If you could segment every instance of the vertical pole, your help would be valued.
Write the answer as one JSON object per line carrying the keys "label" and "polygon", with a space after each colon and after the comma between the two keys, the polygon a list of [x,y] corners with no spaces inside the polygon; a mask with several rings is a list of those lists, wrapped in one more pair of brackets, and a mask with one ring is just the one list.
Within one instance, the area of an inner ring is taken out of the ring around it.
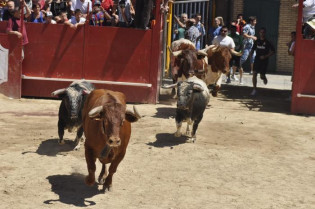
{"label": "vertical pole", "polygon": [[82,62],[81,75],[81,79],[85,79],[86,75],[85,74],[85,65],[87,57],[86,55],[88,39],[89,37],[89,28],[90,14],[89,7],[90,1],[88,4],[88,11],[86,21],[84,25],[82,26],[83,28],[83,41]]}
{"label": "vertical pole", "polygon": [[[171,2],[169,2],[169,8],[168,19],[167,40],[167,48],[171,46],[172,36],[172,24],[173,16],[173,3]],[[169,50],[166,49],[166,63],[165,61],[166,76],[169,77],[170,75],[170,68],[169,70],[170,62],[170,54]]]}
{"label": "vertical pole", "polygon": [[294,63],[294,67],[292,88],[291,101],[291,112],[293,113],[297,113],[298,106],[298,102],[297,93],[299,93],[300,89],[300,72],[301,52],[302,51],[301,46],[303,40],[302,27],[302,22],[303,14],[302,16],[303,10],[303,0],[299,0],[298,15],[298,17],[296,27],[296,37],[295,50]]}

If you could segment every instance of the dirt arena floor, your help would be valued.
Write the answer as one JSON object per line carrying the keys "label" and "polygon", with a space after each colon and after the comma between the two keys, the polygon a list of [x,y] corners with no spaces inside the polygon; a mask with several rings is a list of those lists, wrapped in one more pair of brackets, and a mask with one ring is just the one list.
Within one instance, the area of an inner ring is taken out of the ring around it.
{"label": "dirt arena floor", "polygon": [[[132,125],[132,135],[125,158],[119,166],[113,180],[113,192],[99,193],[100,186],[89,187],[84,184],[84,178],[87,173],[83,145],[79,151],[73,151],[75,134],[66,132],[66,145],[57,144],[57,116],[60,100],[28,99],[13,100],[0,95],[0,197],[1,201],[0,208],[83,208],[144,208],[189,209],[193,208],[228,209],[310,209],[315,207],[315,117],[289,114],[290,103],[286,99],[290,91],[282,90],[259,89],[259,96],[249,98],[250,87],[225,86],[217,98],[211,98],[209,107],[205,112],[197,133],[197,141],[193,143],[185,143],[186,137],[174,138],[175,128],[175,101],[164,92],[159,105],[136,104],[137,108],[144,118]],[[97,177],[100,170],[100,163],[97,162]]]}

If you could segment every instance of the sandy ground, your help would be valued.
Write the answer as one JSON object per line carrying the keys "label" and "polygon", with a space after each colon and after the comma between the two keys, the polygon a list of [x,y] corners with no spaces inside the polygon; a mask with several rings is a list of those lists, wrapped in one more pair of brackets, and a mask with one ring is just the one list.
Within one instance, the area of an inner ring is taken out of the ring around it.
{"label": "sandy ground", "polygon": [[[13,100],[0,95],[0,197],[1,201],[0,208],[74,208],[78,207],[93,208],[207,208],[216,209],[245,208],[260,209],[315,208],[315,117],[289,114],[289,102],[285,101],[290,91],[282,90],[259,89],[259,96],[252,98],[247,96],[250,92],[249,87],[235,86],[225,86],[219,96],[210,100],[211,107],[207,109],[198,130],[196,143],[185,143],[185,137],[178,138],[172,137],[175,130],[175,103],[167,93],[162,94],[160,104],[156,105],[141,104],[137,106],[143,117],[140,121],[132,125],[132,135],[126,155],[113,179],[113,191],[104,194],[99,192],[100,186],[89,187],[84,184],[84,177],[87,173],[83,145],[80,151],[73,151],[75,134],[66,132],[66,144],[62,146],[57,143],[57,114],[60,100],[27,99]],[[97,176],[101,165],[97,162]]]}

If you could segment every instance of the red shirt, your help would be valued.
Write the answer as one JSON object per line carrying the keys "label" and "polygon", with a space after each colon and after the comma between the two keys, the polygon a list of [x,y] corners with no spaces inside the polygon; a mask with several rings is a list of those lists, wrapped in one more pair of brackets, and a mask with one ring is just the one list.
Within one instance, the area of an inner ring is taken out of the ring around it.
{"label": "red shirt", "polygon": [[110,14],[113,12],[111,10],[114,4],[112,0],[103,0],[101,4],[101,6]]}
{"label": "red shirt", "polygon": [[[7,26],[6,31],[15,31],[22,32],[20,31],[21,27],[21,19],[17,19],[13,17],[9,19],[8,22]],[[22,39],[23,37],[22,44],[23,46],[29,43],[26,31],[25,22],[23,22],[23,26]]]}

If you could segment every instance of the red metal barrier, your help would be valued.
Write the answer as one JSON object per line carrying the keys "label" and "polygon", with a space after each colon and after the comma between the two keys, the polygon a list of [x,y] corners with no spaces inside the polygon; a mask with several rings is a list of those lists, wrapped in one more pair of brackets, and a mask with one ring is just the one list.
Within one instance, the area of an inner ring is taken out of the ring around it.
{"label": "red metal barrier", "polygon": [[[0,85],[0,93],[1,93],[9,97],[14,98],[16,99],[21,98],[21,71],[22,73],[21,57],[22,53],[21,40],[16,37],[18,36],[13,35],[9,35],[4,33],[0,33],[0,43],[4,48],[9,49],[9,60],[8,65],[9,63],[8,74],[8,81],[1,84]],[[2,29],[4,28],[0,28],[0,30]]]}
{"label": "red metal barrier", "polygon": [[[293,85],[292,92],[292,96],[291,111],[292,113],[315,114],[315,61],[314,56],[315,58],[315,40],[304,40],[302,36],[301,30],[302,26],[302,8],[300,5],[299,10],[297,29],[297,33],[295,53],[295,64]],[[304,0],[300,0],[299,4],[302,5],[303,1]]]}
{"label": "red metal barrier", "polygon": [[[22,77],[22,96],[50,97],[50,93],[56,89],[65,87],[74,80],[83,79],[90,81],[95,84],[97,88],[105,88],[118,91],[122,91],[127,95],[127,102],[156,103],[158,98],[160,70],[161,34],[160,0],[158,0],[155,15],[155,23],[151,30],[140,30],[129,28],[107,27],[94,27],[87,24],[74,30],[64,25],[50,25],[44,24],[26,23],[26,27],[29,41],[25,48],[25,58],[23,62]],[[4,27],[0,21],[0,30]]]}

